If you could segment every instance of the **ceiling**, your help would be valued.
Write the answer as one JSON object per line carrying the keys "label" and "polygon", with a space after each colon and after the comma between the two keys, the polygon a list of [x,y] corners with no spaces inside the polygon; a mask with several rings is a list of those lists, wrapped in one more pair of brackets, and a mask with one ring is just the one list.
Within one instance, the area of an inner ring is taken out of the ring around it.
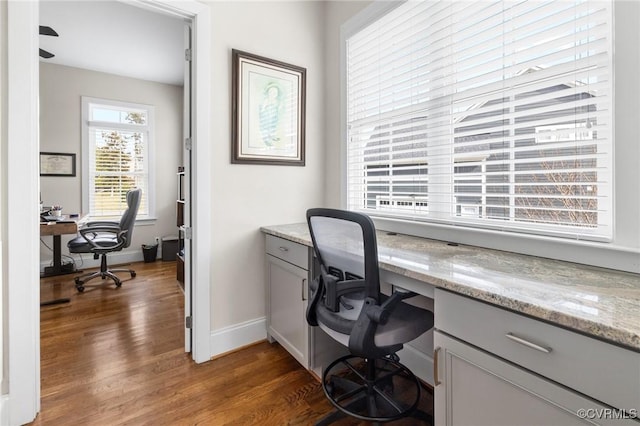
{"label": "ceiling", "polygon": [[56,56],[40,61],[175,85],[182,85],[184,68],[184,24],[182,19],[150,11],[115,1],[92,1],[40,0],[40,25],[50,26],[58,33],[59,37],[39,35],[40,47]]}

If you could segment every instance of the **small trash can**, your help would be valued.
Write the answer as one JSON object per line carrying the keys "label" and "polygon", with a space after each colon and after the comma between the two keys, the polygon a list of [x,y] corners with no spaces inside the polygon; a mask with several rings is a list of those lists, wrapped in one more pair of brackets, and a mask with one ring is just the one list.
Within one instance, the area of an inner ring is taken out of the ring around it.
{"label": "small trash can", "polygon": [[143,255],[145,264],[146,263],[154,262],[156,261],[158,246],[157,244],[150,245],[144,244],[142,246]]}

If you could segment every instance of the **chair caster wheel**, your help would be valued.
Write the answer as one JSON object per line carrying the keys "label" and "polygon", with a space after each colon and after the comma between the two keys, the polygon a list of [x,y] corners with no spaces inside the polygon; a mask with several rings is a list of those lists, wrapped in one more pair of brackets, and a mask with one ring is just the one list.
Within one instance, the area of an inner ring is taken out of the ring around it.
{"label": "chair caster wheel", "polygon": [[120,288],[122,286],[122,282],[116,282],[116,284],[115,284],[117,288]]}
{"label": "chair caster wheel", "polygon": [[137,277],[136,276],[136,272],[131,272],[131,278]]}
{"label": "chair caster wheel", "polygon": [[80,280],[79,277],[76,277],[74,281],[75,281],[75,286],[78,292],[82,293],[84,291],[85,287],[83,286],[84,282],[85,281]]}

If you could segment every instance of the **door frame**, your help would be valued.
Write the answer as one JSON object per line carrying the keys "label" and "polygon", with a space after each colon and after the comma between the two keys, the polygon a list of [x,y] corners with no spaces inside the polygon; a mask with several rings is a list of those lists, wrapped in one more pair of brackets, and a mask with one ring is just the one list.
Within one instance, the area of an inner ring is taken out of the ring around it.
{"label": "door frame", "polygon": [[211,35],[210,10],[208,5],[192,0],[117,0],[154,11],[190,20],[192,29],[192,67],[191,84],[192,150],[191,187],[189,192],[192,196],[188,208],[190,212],[192,233],[190,256],[185,257],[185,286],[190,284],[186,281],[191,280],[192,341],[191,349],[192,359],[199,364],[211,359],[210,338],[211,299],[210,294],[211,286],[210,282],[211,224],[210,214],[211,210],[211,151],[210,147],[211,75]]}
{"label": "door frame", "polygon": [[[2,308],[8,312],[7,334],[2,339],[7,357],[8,374],[3,380],[8,393],[2,396],[0,419],[7,419],[9,424],[23,424],[31,422],[40,410],[40,374],[39,233],[37,214],[39,198],[38,155],[39,151],[38,110],[39,84],[38,34],[35,30],[39,22],[39,5],[37,1],[30,2],[10,1],[7,5],[7,32],[12,36],[7,38],[7,110],[6,173],[6,199],[2,207],[7,214],[3,226],[6,231],[6,255],[3,260],[4,278],[8,297]],[[211,199],[210,146],[211,77],[210,50],[211,45],[210,10],[208,5],[192,0],[136,0],[128,3],[191,20],[194,29],[193,64],[193,153],[194,161],[193,174],[192,227],[194,231],[192,240],[193,324],[193,338],[192,357],[196,363],[208,361],[211,355],[210,344],[210,240],[211,236],[210,213]]]}

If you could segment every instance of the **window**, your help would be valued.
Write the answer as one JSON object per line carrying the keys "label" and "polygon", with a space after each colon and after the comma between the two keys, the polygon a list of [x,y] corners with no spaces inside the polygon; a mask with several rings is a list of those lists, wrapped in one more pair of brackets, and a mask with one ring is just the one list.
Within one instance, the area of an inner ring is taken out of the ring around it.
{"label": "window", "polygon": [[153,110],[153,106],[126,103],[83,97],[83,169],[83,209],[93,218],[119,218],[127,207],[126,200],[126,192],[133,188],[142,188],[141,202],[137,216],[138,220],[150,219],[154,216],[151,187]]}
{"label": "window", "polygon": [[516,1],[470,1],[406,2],[346,37],[347,167],[347,208],[378,216],[603,241],[612,239],[612,89],[611,85],[612,15],[610,2],[586,0]]}

